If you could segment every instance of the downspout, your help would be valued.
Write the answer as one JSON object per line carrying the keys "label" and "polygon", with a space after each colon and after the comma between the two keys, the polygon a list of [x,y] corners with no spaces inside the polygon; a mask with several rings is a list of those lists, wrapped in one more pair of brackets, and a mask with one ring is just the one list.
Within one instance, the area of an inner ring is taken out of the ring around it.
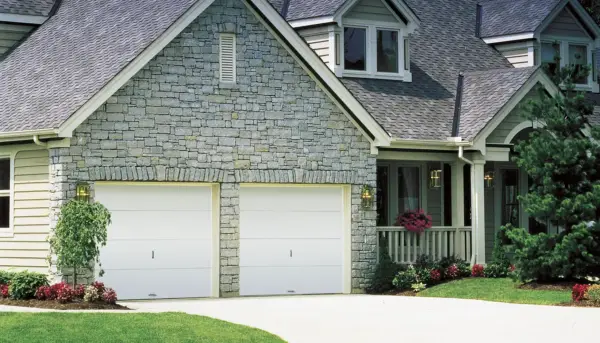
{"label": "downspout", "polygon": [[[464,157],[464,146],[459,146],[458,154],[458,158],[471,166],[470,171],[471,175],[470,179],[472,184],[474,179],[474,168],[473,170],[474,163],[470,160]],[[473,225],[471,225],[472,235],[471,242],[477,242],[476,237],[477,230],[473,230]],[[473,195],[473,189],[472,185],[470,186],[471,192],[471,207],[473,207],[473,203],[477,203],[475,198]],[[473,250],[470,263],[472,267],[475,263],[476,259],[476,255]],[[471,220],[473,224],[473,222],[477,222],[476,218],[472,218]],[[477,216],[478,211],[475,211],[474,215]],[[472,215],[473,213],[472,209],[471,211]]]}
{"label": "downspout", "polygon": [[33,142],[37,145],[46,148],[48,147],[48,144],[49,143],[40,141],[39,136],[40,135],[34,135],[33,138]]}

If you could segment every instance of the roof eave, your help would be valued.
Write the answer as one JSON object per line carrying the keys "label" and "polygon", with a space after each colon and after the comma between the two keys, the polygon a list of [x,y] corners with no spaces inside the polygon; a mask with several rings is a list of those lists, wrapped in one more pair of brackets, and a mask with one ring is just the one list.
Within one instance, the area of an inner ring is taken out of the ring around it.
{"label": "roof eave", "polygon": [[48,18],[47,16],[25,15],[20,14],[4,13],[0,13],[0,22],[13,23],[18,24],[42,25]]}

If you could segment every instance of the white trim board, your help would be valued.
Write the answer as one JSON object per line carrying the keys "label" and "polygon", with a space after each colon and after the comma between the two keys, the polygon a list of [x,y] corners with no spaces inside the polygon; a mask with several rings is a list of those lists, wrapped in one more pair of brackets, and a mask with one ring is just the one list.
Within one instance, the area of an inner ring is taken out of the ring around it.
{"label": "white trim board", "polygon": [[0,22],[4,22],[24,24],[35,24],[40,25],[44,23],[49,17],[43,16],[26,15],[16,14],[4,13],[0,13]]}

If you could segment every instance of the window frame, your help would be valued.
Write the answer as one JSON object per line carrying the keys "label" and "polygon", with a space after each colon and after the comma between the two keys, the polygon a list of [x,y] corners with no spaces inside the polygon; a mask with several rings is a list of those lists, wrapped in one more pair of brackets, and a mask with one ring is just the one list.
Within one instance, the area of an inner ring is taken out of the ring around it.
{"label": "window frame", "polygon": [[[342,34],[340,35],[341,41],[341,64],[340,66],[342,77],[355,77],[400,80],[410,82],[412,79],[410,71],[405,68],[405,58],[406,54],[405,47],[405,40],[408,40],[406,27],[400,23],[389,23],[354,19],[350,20],[346,19],[341,27]],[[364,71],[345,69],[345,51],[344,30],[347,28],[358,28],[366,30],[366,70]],[[395,31],[398,35],[398,73],[386,72],[377,72],[377,31]]]}
{"label": "window frame", "polygon": [[15,153],[6,153],[0,152],[0,160],[9,160],[9,175],[10,179],[9,184],[9,190],[0,190],[0,197],[9,197],[9,224],[8,228],[4,228],[0,227],[0,237],[12,237],[13,233],[14,219],[14,184],[15,186],[14,177],[14,161]]}
{"label": "window frame", "polygon": [[394,227],[395,221],[399,211],[399,178],[398,171],[400,167],[417,167],[419,171],[419,207],[427,213],[428,201],[428,190],[426,186],[428,178],[427,174],[428,166],[428,162],[401,160],[382,160],[377,162],[377,167],[388,167],[388,172],[387,209],[388,218],[387,219],[388,226]]}
{"label": "window frame", "polygon": [[588,62],[587,66],[593,66],[587,78],[587,83],[575,83],[575,89],[580,90],[593,90],[594,82],[593,54],[594,48],[594,42],[587,38],[565,37],[558,37],[546,36],[540,39],[539,54],[539,65],[543,65],[542,56],[542,44],[558,44],[561,58],[559,68],[563,68],[570,64],[569,57],[569,50],[570,46],[586,46],[586,58]]}

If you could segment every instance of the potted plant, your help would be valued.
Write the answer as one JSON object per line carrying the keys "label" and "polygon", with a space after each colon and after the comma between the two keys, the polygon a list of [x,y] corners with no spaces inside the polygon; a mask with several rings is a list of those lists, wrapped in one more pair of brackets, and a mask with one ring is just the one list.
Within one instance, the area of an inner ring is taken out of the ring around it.
{"label": "potted plant", "polygon": [[432,227],[432,217],[425,213],[424,209],[418,209],[416,210],[410,210],[405,212],[398,215],[395,225],[405,227],[408,231],[417,233],[419,234]]}

